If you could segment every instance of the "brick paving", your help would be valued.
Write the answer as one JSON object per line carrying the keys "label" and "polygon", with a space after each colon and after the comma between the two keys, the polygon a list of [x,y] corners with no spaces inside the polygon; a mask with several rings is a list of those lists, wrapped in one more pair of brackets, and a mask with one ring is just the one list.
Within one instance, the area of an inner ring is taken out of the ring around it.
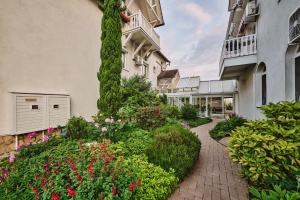
{"label": "brick paving", "polygon": [[225,147],[212,139],[210,137],[208,131],[214,127],[218,120],[214,120],[212,123],[192,129],[192,131],[196,133],[200,139],[202,144],[201,150],[199,158],[191,175],[186,178],[180,185],[179,187],[173,194],[169,200],[248,200],[248,190],[247,183],[238,176],[239,167],[231,162],[228,155],[228,152]]}

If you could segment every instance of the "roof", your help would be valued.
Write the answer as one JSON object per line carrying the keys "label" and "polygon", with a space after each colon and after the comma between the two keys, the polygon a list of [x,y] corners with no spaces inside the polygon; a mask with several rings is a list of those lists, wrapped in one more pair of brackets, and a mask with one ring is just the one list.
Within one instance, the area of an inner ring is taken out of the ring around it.
{"label": "roof", "polygon": [[174,78],[179,71],[177,70],[179,69],[173,69],[175,70],[171,70],[161,71],[162,72],[158,75],[158,79],[170,78]]}
{"label": "roof", "polygon": [[160,51],[156,51],[157,54],[162,57],[165,61],[170,63],[171,61]]}
{"label": "roof", "polygon": [[187,88],[198,88],[200,84],[200,76],[196,76],[194,77],[187,77],[181,78],[179,82],[178,83],[177,87],[178,89]]}

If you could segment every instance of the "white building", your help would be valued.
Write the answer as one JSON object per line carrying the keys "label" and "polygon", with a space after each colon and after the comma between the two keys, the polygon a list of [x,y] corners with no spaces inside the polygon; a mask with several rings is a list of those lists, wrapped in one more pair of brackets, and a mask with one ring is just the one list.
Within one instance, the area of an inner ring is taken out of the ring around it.
{"label": "white building", "polygon": [[[101,21],[103,14],[101,1],[93,0],[61,0],[57,1],[49,0],[1,0],[0,7],[0,108],[0,136],[8,135],[18,135],[30,132],[44,130],[51,126],[65,125],[70,116],[82,116],[88,120],[92,120],[91,116],[97,113],[97,100],[99,96],[99,85],[97,74],[100,65],[101,31]],[[126,14],[130,14],[130,23],[124,23],[123,32],[123,58],[124,64],[122,76],[127,77],[135,74],[144,75],[156,86],[157,82],[157,77],[170,61],[160,52],[160,38],[153,28],[164,24],[162,13],[159,0],[125,0],[128,10]],[[4,139],[0,137],[0,147],[4,146],[2,142],[10,147],[3,150],[11,150],[14,146],[11,141],[13,137]],[[0,154],[4,151],[0,148]]]}
{"label": "white building", "polygon": [[285,100],[300,100],[300,50],[299,46],[300,40],[300,0],[230,0],[228,9],[230,13],[230,17],[227,31],[220,62],[220,76],[222,80],[230,79],[234,78],[238,80],[239,102],[239,114],[250,119],[257,119],[263,117],[259,108],[264,105],[270,102],[277,102]]}
{"label": "white building", "polygon": [[170,93],[166,93],[168,100],[169,104],[178,106],[179,108],[185,104],[190,104],[195,106],[199,111],[199,116],[220,116],[222,117],[239,111],[236,109],[238,109],[236,101],[238,98],[237,92],[236,81],[232,80],[227,80],[221,81],[217,80],[201,81],[199,76],[194,77],[187,77],[181,78],[177,85],[176,92]]}

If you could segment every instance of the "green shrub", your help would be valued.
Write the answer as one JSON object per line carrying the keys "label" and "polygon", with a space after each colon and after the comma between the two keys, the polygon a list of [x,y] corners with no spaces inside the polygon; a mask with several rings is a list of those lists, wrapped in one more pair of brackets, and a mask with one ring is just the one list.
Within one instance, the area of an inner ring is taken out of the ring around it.
{"label": "green shrub", "polygon": [[228,120],[219,122],[213,129],[209,132],[211,137],[217,140],[221,139],[227,136],[230,136],[231,132],[238,127],[243,125],[246,121],[246,120],[242,118],[237,116],[232,116],[234,117],[230,117]]}
{"label": "green shrub", "polygon": [[200,149],[200,142],[196,136],[188,130],[176,124],[166,125],[153,131],[154,142],[151,145],[147,152],[148,157],[150,162],[159,165],[166,170],[174,169],[177,177],[181,179],[191,171],[195,162],[198,158],[199,153]]}
{"label": "green shrub", "polygon": [[126,137],[127,139],[124,140],[126,148],[132,156],[133,155],[137,155],[146,153],[147,150],[150,146],[153,141],[154,140],[150,137],[148,132],[143,130],[134,130],[136,131],[129,132]]}
{"label": "green shrub", "polygon": [[160,107],[142,107],[144,108],[140,108],[136,114],[136,116],[137,126],[145,130],[150,130],[161,126],[165,124],[166,120],[166,119],[162,114]]}
{"label": "green shrub", "polygon": [[255,200],[296,200],[300,199],[300,193],[298,192],[293,192],[282,189],[281,188],[280,186],[276,185],[274,186],[274,190],[265,191],[265,190],[260,191],[254,187],[250,187],[249,191],[253,197],[252,199]]}
{"label": "green shrub", "polygon": [[174,190],[178,183],[178,179],[175,175],[174,170],[171,170],[168,172],[164,170],[160,167],[153,164],[146,162],[146,158],[134,156],[129,160],[128,164],[132,166],[134,170],[133,170],[136,177],[138,177],[142,180],[140,185],[137,189],[133,199],[140,200],[140,199],[147,200],[163,200],[168,198]]}
{"label": "green shrub", "polygon": [[178,108],[179,107],[168,105],[162,105],[160,106],[161,108],[162,115],[165,117],[163,118],[166,118],[179,119],[180,117],[180,112]]}
{"label": "green shrub", "polygon": [[299,112],[300,102],[296,103],[285,103],[271,104],[262,108],[267,117],[272,117],[265,120],[260,120],[247,123],[243,126],[238,128],[232,133],[229,147],[231,159],[241,164],[243,175],[249,179],[253,184],[266,187],[269,185],[268,180],[270,177],[276,180],[288,180],[294,182],[295,186],[297,182],[296,179],[297,173],[299,176],[300,162],[300,156],[299,152],[300,144],[300,123],[299,114],[292,113],[296,111]]}
{"label": "green shrub", "polygon": [[149,107],[158,106],[160,102],[159,95],[158,97],[157,92],[151,89],[151,82],[146,81],[146,79],[142,76],[137,76],[137,75],[127,79],[122,79],[121,91],[122,99],[122,105],[123,107],[130,106],[138,108],[141,107]]}
{"label": "green shrub", "polygon": [[74,117],[70,118],[66,126],[67,130],[67,134],[66,137],[73,139],[84,139],[82,138],[89,139],[87,138],[96,139],[100,137],[101,137],[100,132],[101,131],[97,128],[91,123],[87,122],[84,118],[80,117]]}
{"label": "green shrub", "polygon": [[198,118],[197,117],[197,109],[193,106],[189,104],[185,104],[185,105],[181,107],[181,117],[185,120],[189,120]]}
{"label": "green shrub", "polygon": [[192,128],[196,127],[212,122],[212,119],[210,118],[197,118],[195,119],[189,120],[187,121],[189,126]]}

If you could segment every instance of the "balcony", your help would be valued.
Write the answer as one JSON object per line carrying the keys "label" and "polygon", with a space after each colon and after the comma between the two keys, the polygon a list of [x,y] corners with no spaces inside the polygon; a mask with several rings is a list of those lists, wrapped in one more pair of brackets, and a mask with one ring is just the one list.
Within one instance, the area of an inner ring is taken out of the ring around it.
{"label": "balcony", "polygon": [[147,46],[147,42],[148,43],[158,50],[160,49],[160,37],[156,32],[153,27],[149,22],[143,15],[141,11],[140,11],[136,13],[130,16],[129,15],[130,21],[131,22],[126,23],[123,29],[123,34],[131,39],[140,43],[144,42]]}
{"label": "balcony", "polygon": [[221,79],[230,79],[239,77],[240,75],[246,68],[254,66],[257,62],[257,41],[256,34],[252,34],[254,35],[249,35],[242,37],[241,37],[225,40],[223,47],[220,63],[220,75]]}

